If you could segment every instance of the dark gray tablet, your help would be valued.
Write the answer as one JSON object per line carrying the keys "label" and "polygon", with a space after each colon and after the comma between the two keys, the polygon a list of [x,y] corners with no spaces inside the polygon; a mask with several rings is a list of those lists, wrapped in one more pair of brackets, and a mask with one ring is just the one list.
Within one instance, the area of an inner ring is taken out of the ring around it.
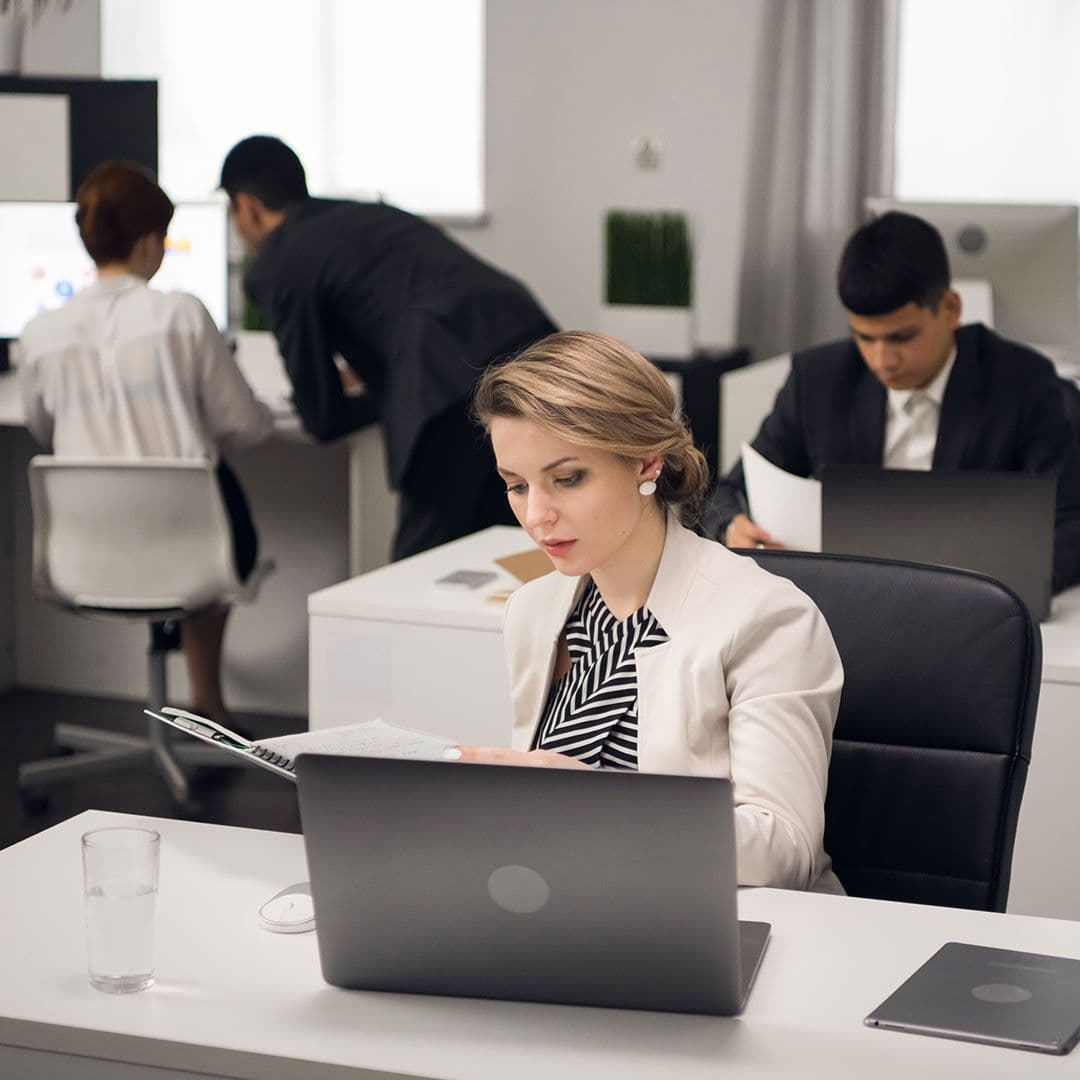
{"label": "dark gray tablet", "polygon": [[297,781],[322,971],[329,984],[349,988],[726,1015],[741,1011],[765,948],[770,926],[737,921],[735,841],[731,784],[726,779],[383,759],[306,754],[296,760]]}
{"label": "dark gray tablet", "polygon": [[864,1020],[867,1025],[877,1027],[1061,1055],[1069,1052],[1080,1038],[1080,960],[1006,950],[949,941]]}

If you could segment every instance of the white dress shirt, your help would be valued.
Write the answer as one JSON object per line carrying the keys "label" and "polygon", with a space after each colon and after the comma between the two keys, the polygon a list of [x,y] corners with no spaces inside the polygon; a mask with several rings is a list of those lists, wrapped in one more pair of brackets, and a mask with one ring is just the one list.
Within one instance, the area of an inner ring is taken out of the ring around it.
{"label": "white dress shirt", "polygon": [[273,420],[269,409],[256,399],[208,312],[198,299],[185,293],[155,291],[136,275],[104,277],[74,296],[64,307],[38,315],[25,328],[21,337],[18,373],[28,428],[38,441],[59,456],[139,458],[156,457],[216,460],[219,446],[239,447],[256,443],[270,434]]}
{"label": "white dress shirt", "polygon": [[956,358],[955,346],[942,368],[932,381],[923,388],[908,390],[887,389],[888,403],[882,464],[886,469],[931,470],[940,419],[941,405],[948,380]]}

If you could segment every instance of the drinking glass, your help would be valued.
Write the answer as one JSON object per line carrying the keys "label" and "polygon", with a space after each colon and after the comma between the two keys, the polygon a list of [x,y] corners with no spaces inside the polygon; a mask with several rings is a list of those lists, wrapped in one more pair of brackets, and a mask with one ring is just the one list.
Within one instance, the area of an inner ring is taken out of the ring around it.
{"label": "drinking glass", "polygon": [[149,988],[156,980],[153,952],[154,924],[158,882],[160,834],[147,828],[112,827],[89,831],[82,836],[82,853],[89,980],[96,989],[111,993],[130,993]]}

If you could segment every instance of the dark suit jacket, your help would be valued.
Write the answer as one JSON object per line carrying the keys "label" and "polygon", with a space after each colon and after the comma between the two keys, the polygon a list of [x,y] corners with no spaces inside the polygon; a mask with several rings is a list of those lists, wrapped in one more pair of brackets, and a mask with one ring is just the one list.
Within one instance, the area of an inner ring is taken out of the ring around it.
{"label": "dark suit jacket", "polygon": [[[932,467],[944,469],[988,469],[1055,473],[1058,477],[1054,564],[1055,592],[1080,581],[1080,451],[1066,415],[1062,389],[1049,360],[1028,348],[1003,339],[980,323],[961,327],[956,334],[957,356],[944,394]],[[886,389],[864,363],[853,340],[843,340],[794,354],[788,378],[752,444],[766,459],[797,476],[816,476],[823,466],[838,464],[881,465],[887,409]],[[745,486],[741,461],[711,494],[704,527],[709,535],[721,537],[732,517],[745,510]]]}
{"label": "dark suit jacket", "polygon": [[[308,199],[288,209],[284,222],[268,236],[246,276],[245,288],[272,326],[294,390],[294,403],[306,430],[320,440],[333,439],[376,419],[383,424],[389,477],[400,488],[419,434],[428,422],[466,399],[479,373],[494,359],[514,351],[554,331],[554,325],[523,285],[473,256],[429,222],[387,205]],[[340,353],[364,382],[369,393],[360,399],[344,396],[332,354]]]}

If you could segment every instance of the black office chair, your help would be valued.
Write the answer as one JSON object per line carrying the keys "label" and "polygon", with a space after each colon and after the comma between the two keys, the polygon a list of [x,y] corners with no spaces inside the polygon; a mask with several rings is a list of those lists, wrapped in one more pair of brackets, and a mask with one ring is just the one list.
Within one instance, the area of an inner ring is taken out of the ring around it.
{"label": "black office chair", "polygon": [[814,600],[828,622],[845,668],[845,681],[835,734],[826,805],[825,847],[847,892],[857,896],[1003,912],[1008,894],[1014,837],[1029,762],[1041,672],[1041,636],[1024,604],[1002,584],[968,571],[849,556],[758,550],[748,553],[766,570],[789,579]]}
{"label": "black office chair", "polygon": [[1062,393],[1065,411],[1075,438],[1080,439],[1080,387],[1074,379],[1062,377],[1058,377],[1058,383]]}

